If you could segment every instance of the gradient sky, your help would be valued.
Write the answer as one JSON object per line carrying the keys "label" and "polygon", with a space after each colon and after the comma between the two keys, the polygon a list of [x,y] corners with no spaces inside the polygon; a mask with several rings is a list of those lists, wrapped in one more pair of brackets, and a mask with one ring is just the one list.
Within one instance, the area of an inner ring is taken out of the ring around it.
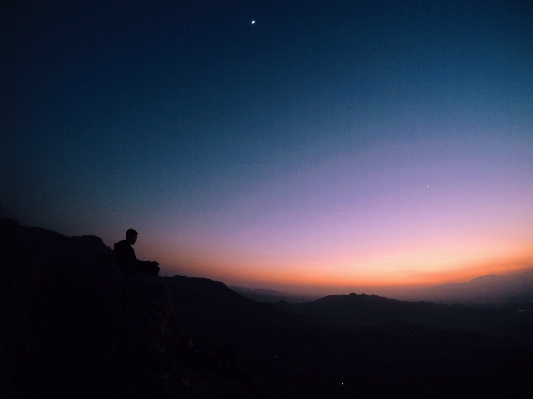
{"label": "gradient sky", "polygon": [[132,226],[140,233],[135,249],[139,258],[160,261],[164,275],[178,274],[211,278],[233,285],[327,293],[350,292],[361,287],[406,286],[467,280],[480,275],[533,268],[533,2],[525,1],[71,1],[18,1],[5,8],[1,17],[1,141],[0,196],[2,215],[69,235],[96,234],[110,247]]}

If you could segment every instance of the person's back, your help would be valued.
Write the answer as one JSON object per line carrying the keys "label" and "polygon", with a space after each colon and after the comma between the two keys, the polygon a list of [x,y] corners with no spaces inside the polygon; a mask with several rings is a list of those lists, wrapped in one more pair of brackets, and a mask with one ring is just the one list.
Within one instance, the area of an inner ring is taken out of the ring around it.
{"label": "person's back", "polygon": [[158,274],[160,269],[157,262],[153,261],[141,261],[136,258],[135,252],[132,246],[134,245],[137,239],[138,233],[132,229],[128,229],[126,233],[126,239],[118,242],[114,244],[114,249],[116,262],[126,275],[143,272],[153,276]]}
{"label": "person's back", "polygon": [[127,240],[123,240],[114,244],[114,249],[116,262],[125,274],[132,274],[136,272],[136,266],[137,260],[133,249],[130,244]]}

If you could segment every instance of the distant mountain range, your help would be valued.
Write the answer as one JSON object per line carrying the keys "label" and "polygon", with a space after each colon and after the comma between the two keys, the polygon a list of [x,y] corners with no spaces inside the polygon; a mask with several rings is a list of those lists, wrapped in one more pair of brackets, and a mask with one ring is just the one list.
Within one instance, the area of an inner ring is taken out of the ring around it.
{"label": "distant mountain range", "polygon": [[[391,296],[398,299],[413,301],[426,301],[451,304],[455,303],[472,304],[501,303],[511,301],[533,301],[533,269],[523,272],[505,275],[488,275],[475,278],[467,282],[457,283],[448,283],[418,290],[414,288],[402,290],[398,290],[397,294]],[[319,296],[293,294],[269,289],[254,289],[243,287],[229,287],[247,298],[262,302],[272,302],[284,301],[292,303],[310,302],[320,298]]]}
{"label": "distant mountain range", "polygon": [[285,301],[289,303],[309,302],[317,299],[321,296],[306,295],[300,294],[292,294],[270,289],[254,289],[243,287],[238,287],[232,286],[228,288],[230,288],[236,292],[248,298],[261,302],[270,302],[272,303],[280,301]]}
{"label": "distant mountain range", "polygon": [[511,300],[533,300],[533,269],[523,272],[514,274],[502,275],[491,275],[481,276],[467,282],[459,283],[449,283],[435,286],[421,292],[418,298],[435,302],[452,303],[467,303],[471,302],[478,303],[494,303],[503,302]]}
{"label": "distant mountain range", "polygon": [[[164,278],[166,285],[170,287],[175,302],[186,305],[180,312],[187,315],[190,320],[196,319],[197,325],[213,317],[231,320],[231,325],[243,325],[251,322],[269,326],[280,325],[293,327],[305,325],[356,326],[375,326],[391,323],[404,323],[414,326],[428,326],[441,329],[472,331],[497,337],[509,337],[533,348],[533,302],[513,301],[503,304],[475,304],[467,305],[404,301],[366,294],[332,295],[309,301],[289,302],[285,300],[269,303],[256,301],[236,292],[222,283],[203,278],[175,276]],[[271,299],[284,293],[272,290],[248,290],[243,291],[258,297],[263,295]],[[231,327],[225,334],[236,334]],[[218,327],[211,325],[204,329],[211,330]],[[247,339],[244,335],[239,339]]]}
{"label": "distant mountain range", "polygon": [[[2,391],[5,397],[66,398],[189,398],[268,397],[284,399],[302,398],[479,397],[533,397],[533,301],[517,301],[488,305],[455,305],[403,301],[365,294],[334,295],[304,302],[260,302],[245,297],[218,281],[180,276],[156,277],[140,274],[125,277],[114,261],[113,251],[96,236],[66,237],[48,230],[21,226],[13,220],[0,219],[0,350]],[[202,354],[215,354],[229,344],[234,348],[241,376],[245,373],[258,387],[254,390],[237,378],[212,371],[200,371],[191,366],[179,345],[184,335],[191,338]],[[496,275],[467,282],[484,287],[502,282]],[[272,298],[284,294],[274,291],[251,290],[251,294]],[[511,292],[522,285],[510,282]],[[525,281],[530,274],[515,278]]]}

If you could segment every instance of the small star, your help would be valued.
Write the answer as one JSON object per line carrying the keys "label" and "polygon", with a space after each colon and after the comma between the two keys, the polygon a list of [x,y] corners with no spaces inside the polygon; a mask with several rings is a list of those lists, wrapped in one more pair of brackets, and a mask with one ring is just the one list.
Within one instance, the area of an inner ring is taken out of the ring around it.
{"label": "small star", "polygon": [[251,23],[253,25],[257,22],[254,20],[252,20]]}

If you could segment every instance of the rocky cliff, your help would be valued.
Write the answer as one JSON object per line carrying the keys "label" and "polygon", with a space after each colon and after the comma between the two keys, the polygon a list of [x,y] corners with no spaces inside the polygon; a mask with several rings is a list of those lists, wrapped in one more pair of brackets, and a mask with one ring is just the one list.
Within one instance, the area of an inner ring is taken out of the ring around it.
{"label": "rocky cliff", "polygon": [[113,251],[96,236],[68,237],[44,229],[23,227],[13,220],[1,219],[1,326],[2,392],[13,398],[211,398],[228,397],[228,385],[236,394],[246,394],[245,388],[218,381],[202,380],[183,365],[176,355],[176,344],[180,330],[180,317],[175,312],[169,289],[163,278],[141,274],[125,277],[114,261]]}
{"label": "rocky cliff", "polygon": [[[301,398],[443,398],[498,397],[531,398],[533,391],[533,350],[511,338],[530,336],[533,331],[530,307],[495,310],[465,309],[444,305],[410,303],[363,295],[326,297],[309,304],[282,304],[260,303],[241,296],[222,283],[201,278],[175,277],[152,277],[141,274],[125,277],[115,263],[112,250],[96,236],[68,237],[44,229],[24,227],[11,220],[2,219],[0,225],[0,339],[0,393],[3,398],[131,398],[135,399],[162,398],[241,398],[268,397],[284,399]],[[182,332],[192,337],[197,346],[211,355],[232,343],[239,368],[233,374],[204,371],[187,362],[178,346]],[[493,336],[454,328],[435,328],[449,319],[449,311],[468,315],[474,327],[477,319],[491,322],[500,329]]]}

